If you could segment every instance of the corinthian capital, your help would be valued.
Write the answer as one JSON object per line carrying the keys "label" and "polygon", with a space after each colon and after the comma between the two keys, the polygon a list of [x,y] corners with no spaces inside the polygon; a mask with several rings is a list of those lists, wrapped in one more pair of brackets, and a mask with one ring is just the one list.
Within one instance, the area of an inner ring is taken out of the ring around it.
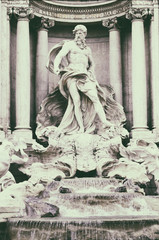
{"label": "corinthian capital", "polygon": [[110,29],[118,29],[119,28],[118,21],[117,17],[114,18],[105,20],[102,21],[102,25],[107,28]]}
{"label": "corinthian capital", "polygon": [[39,27],[41,28],[48,29],[54,26],[55,24],[55,22],[54,21],[47,18],[41,17],[40,26]]}
{"label": "corinthian capital", "polygon": [[139,19],[144,19],[142,20],[146,19],[149,14],[149,9],[145,8],[146,9],[136,8],[130,8],[126,14],[126,18],[130,20]]}
{"label": "corinthian capital", "polygon": [[33,24],[35,29],[37,30],[41,30],[44,29],[42,30],[47,30],[55,25],[55,21],[48,18],[40,17],[41,18],[37,17],[35,19],[34,17],[34,21]]}
{"label": "corinthian capital", "polygon": [[27,19],[31,19],[35,16],[33,14],[33,10],[34,9],[30,8],[25,7],[27,8],[21,7],[17,8],[13,8],[13,13],[18,20]]}

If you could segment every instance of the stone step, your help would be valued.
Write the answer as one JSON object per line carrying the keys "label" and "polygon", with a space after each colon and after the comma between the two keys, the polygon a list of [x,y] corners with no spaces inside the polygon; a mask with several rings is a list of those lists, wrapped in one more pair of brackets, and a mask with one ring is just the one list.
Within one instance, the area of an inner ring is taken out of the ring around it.
{"label": "stone step", "polygon": [[123,184],[121,180],[113,179],[95,178],[77,178],[73,179],[63,179],[59,182],[54,182],[50,188],[50,191],[54,192],[55,190],[62,193],[67,193],[72,192],[70,193],[86,194],[93,193],[98,195],[101,194],[116,192],[117,188],[122,187],[123,187]]}
{"label": "stone step", "polygon": [[32,239],[36,240],[43,239],[59,239],[64,240],[68,239],[75,240],[93,240],[120,239],[124,240],[133,239],[148,239],[155,240],[159,239],[159,216],[132,216],[134,215],[126,216],[117,216],[102,217],[94,218],[95,217],[77,218],[66,218],[60,217],[52,219],[32,219],[34,218],[26,219],[10,219],[8,225],[8,231],[10,234],[12,240],[23,239]]}

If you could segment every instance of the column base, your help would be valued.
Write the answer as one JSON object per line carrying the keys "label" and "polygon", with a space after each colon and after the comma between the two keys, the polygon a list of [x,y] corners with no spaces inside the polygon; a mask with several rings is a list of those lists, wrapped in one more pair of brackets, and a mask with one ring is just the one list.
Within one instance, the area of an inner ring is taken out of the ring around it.
{"label": "column base", "polygon": [[23,138],[24,139],[26,143],[31,143],[33,140],[32,136],[32,132],[31,129],[27,129],[26,127],[26,129],[22,128],[15,128],[14,133],[13,131],[13,136],[17,137],[18,138]]}
{"label": "column base", "polygon": [[148,130],[150,129],[140,128],[135,128],[137,129],[132,129],[131,134],[133,139],[141,139],[151,141],[153,141],[154,137],[153,136],[152,131]]}

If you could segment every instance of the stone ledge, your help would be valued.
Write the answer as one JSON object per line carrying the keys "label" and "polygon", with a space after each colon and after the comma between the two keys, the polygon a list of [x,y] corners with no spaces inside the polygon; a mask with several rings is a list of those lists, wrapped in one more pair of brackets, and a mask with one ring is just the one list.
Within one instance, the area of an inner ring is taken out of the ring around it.
{"label": "stone ledge", "polygon": [[39,221],[39,223],[44,223],[42,224],[49,223],[59,222],[68,223],[75,222],[82,223],[83,221],[87,223],[92,222],[99,222],[97,223],[106,222],[119,222],[117,221],[127,222],[131,221],[131,222],[146,221],[159,223],[159,216],[149,215],[143,215],[145,216],[139,215],[129,215],[131,216],[123,215],[119,215],[121,216],[115,215],[117,216],[113,216],[99,217],[98,218],[91,216],[93,217],[78,217],[80,218],[72,217],[56,217],[51,219],[49,218],[42,219],[38,218],[12,218],[7,221],[14,223],[22,221],[27,223],[31,221],[33,223]]}

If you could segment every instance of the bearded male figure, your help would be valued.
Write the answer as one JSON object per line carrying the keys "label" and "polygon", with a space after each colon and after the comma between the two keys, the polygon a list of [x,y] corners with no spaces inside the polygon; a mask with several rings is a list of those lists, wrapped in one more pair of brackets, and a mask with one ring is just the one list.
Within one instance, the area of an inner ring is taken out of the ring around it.
{"label": "bearded male figure", "polygon": [[122,107],[113,99],[111,88],[107,87],[105,91],[101,88],[96,79],[94,73],[94,68],[91,50],[86,44],[85,39],[87,32],[87,28],[83,25],[78,25],[74,28],[73,33],[75,36],[74,40],[69,40],[63,41],[53,47],[49,53],[49,59],[47,63],[47,68],[52,72],[60,76],[58,87],[51,93],[48,96],[42,103],[40,112],[37,117],[38,129],[50,126],[56,126],[59,130],[65,134],[82,133],[84,132],[89,133],[93,133],[96,128],[96,124],[95,117],[98,116],[100,124],[103,129],[112,127],[116,124],[120,124],[125,121],[125,115]]}

